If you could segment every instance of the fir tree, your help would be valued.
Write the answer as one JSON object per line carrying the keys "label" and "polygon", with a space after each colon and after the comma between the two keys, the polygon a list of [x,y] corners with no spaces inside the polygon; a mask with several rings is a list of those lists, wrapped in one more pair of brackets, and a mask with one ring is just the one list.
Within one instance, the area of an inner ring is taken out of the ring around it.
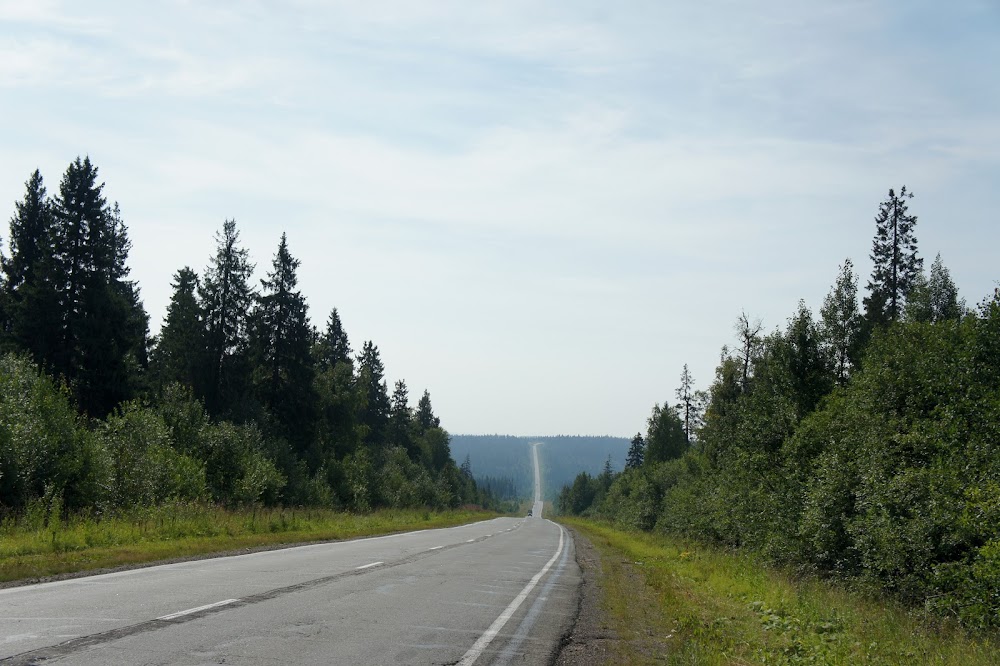
{"label": "fir tree", "polygon": [[2,266],[6,279],[5,287],[9,294],[16,294],[24,285],[32,280],[36,268],[42,258],[51,254],[50,241],[52,230],[52,206],[46,195],[46,189],[39,171],[35,170],[25,184],[26,190],[24,200],[15,204],[15,215],[10,221],[9,249],[11,256],[2,258]]}
{"label": "fir tree", "polygon": [[898,195],[890,188],[887,200],[881,203],[876,220],[876,232],[870,257],[874,263],[873,273],[868,285],[869,295],[864,301],[867,322],[870,327],[888,324],[900,320],[905,301],[922,266],[922,260],[917,255],[917,240],[915,234],[916,216],[908,214],[907,200],[914,196],[903,186]]}
{"label": "fir tree", "polygon": [[365,341],[360,358],[357,386],[359,394],[359,424],[365,428],[364,443],[371,445],[383,445],[386,441],[386,432],[391,408],[384,373],[384,369],[377,346],[371,341]]}
{"label": "fir tree", "polygon": [[239,234],[234,220],[225,220],[221,234],[216,235],[217,249],[207,268],[199,290],[201,307],[205,317],[207,378],[204,395],[208,409],[214,414],[226,414],[244,393],[248,378],[248,318],[254,297],[249,281],[255,266],[249,262],[249,252],[239,246]]}
{"label": "fir tree", "polygon": [[627,454],[626,463],[626,469],[636,469],[642,467],[644,461],[645,449],[645,441],[641,433],[637,433],[631,441],[631,444]]}
{"label": "fir tree", "polygon": [[421,435],[431,428],[435,428],[440,426],[440,419],[434,415],[429,392],[425,389],[424,393],[418,402],[416,414],[416,423],[419,435]]}
{"label": "fir tree", "polygon": [[318,365],[321,370],[335,366],[340,363],[346,363],[351,361],[351,350],[347,334],[343,327],[338,311],[335,307],[330,314],[324,332],[320,335],[317,356]]}
{"label": "fir tree", "polygon": [[174,275],[173,290],[166,317],[154,351],[151,365],[156,382],[161,389],[169,383],[178,382],[192,388],[201,388],[204,367],[205,349],[204,315],[197,297],[199,282],[197,274],[190,267],[184,267]]}
{"label": "fir tree", "polygon": [[646,464],[679,458],[689,447],[681,421],[674,411],[668,408],[662,408],[656,404],[649,418],[644,463]]}
{"label": "fir tree", "polygon": [[695,431],[700,424],[701,418],[698,406],[697,393],[694,388],[694,381],[687,364],[684,364],[680,380],[680,386],[674,393],[679,402],[674,406],[683,423],[685,437],[688,443],[692,441]]}
{"label": "fir tree", "polygon": [[297,270],[301,261],[292,257],[288,249],[286,234],[282,234],[279,245],[266,279],[261,281],[262,288],[253,320],[251,348],[253,352],[254,370],[254,385],[262,403],[276,420],[285,436],[301,451],[308,445],[315,418],[315,400],[313,392],[313,369],[311,358],[312,331],[308,318],[308,307],[302,294],[297,289]]}
{"label": "fir tree", "polygon": [[408,391],[404,380],[400,380],[395,383],[394,391],[392,395],[389,422],[389,443],[394,446],[399,446],[405,448],[412,459],[419,459],[419,448],[415,446],[411,432],[411,426],[413,422],[413,415],[408,404]]}

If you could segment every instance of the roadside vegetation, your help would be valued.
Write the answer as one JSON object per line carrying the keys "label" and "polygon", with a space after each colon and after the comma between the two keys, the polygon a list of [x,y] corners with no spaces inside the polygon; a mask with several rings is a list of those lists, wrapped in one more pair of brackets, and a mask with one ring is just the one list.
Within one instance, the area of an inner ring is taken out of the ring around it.
{"label": "roadside vegetation", "polygon": [[113,517],[99,519],[78,514],[62,518],[40,503],[34,503],[24,514],[4,520],[0,527],[0,583],[34,579],[61,574],[143,564],[157,561],[253,548],[362,537],[418,529],[446,527],[490,518],[497,514],[488,511],[462,509],[435,511],[413,509],[381,510],[364,514],[355,514],[318,508],[265,508],[230,510],[213,505],[176,503],[135,510]]}
{"label": "roadside vegetation", "polygon": [[917,252],[914,216],[908,213],[908,193],[890,193],[879,208],[871,256],[875,265],[861,309],[851,262],[845,262],[816,320],[803,302],[781,330],[765,333],[761,324],[744,314],[736,321],[737,345],[725,348],[709,391],[698,391],[686,366],[673,404],[656,405],[645,430],[634,438],[623,473],[582,474],[560,492],[559,508],[564,514],[600,517],[616,526],[738,550],[771,563],[872,594],[889,596],[917,612],[930,614],[988,636],[1000,627],[1000,290],[967,308],[939,255],[926,274]]}
{"label": "roadside vegetation", "polygon": [[[16,203],[0,264],[0,519],[3,576],[35,575],[131,560],[144,561],[153,551],[170,558],[190,545],[159,546],[165,539],[198,540],[198,552],[285,540],[332,538],[353,533],[344,526],[371,523],[358,533],[402,529],[426,513],[444,521],[469,519],[458,507],[513,510],[517,498],[499,499],[476,483],[468,465],[459,468],[451,456],[449,435],[434,412],[428,390],[412,405],[405,380],[396,381],[391,394],[378,347],[369,339],[355,353],[336,308],[319,329],[311,323],[307,301],[297,285],[298,264],[283,233],[264,280],[254,285],[254,268],[233,220],[224,220],[202,274],[183,266],[174,275],[173,294],[159,334],[151,338],[138,284],[128,279],[129,237],[120,207],[108,204],[96,165],[79,157],[68,166],[53,197],[48,194],[39,170],[29,175],[23,200]],[[389,509],[368,519],[332,513],[364,514]]]}
{"label": "roadside vegetation", "polygon": [[601,556],[603,609],[618,636],[615,664],[688,664],[729,666],[733,664],[820,665],[835,666],[921,664],[968,666],[995,664],[999,653],[992,639],[965,632],[956,622],[907,607],[899,603],[846,591],[840,586],[764,565],[759,558],[742,552],[709,547],[667,535],[623,530],[602,521],[563,517],[559,520],[579,530],[595,547]]}

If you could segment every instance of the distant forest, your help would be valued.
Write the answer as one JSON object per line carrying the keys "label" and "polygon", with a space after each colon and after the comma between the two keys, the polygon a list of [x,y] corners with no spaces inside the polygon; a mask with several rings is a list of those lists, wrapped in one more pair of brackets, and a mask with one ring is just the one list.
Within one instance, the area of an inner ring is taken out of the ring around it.
{"label": "distant forest", "polygon": [[449,507],[493,502],[451,459],[448,434],[441,426],[426,390],[413,406],[407,384],[400,379],[389,392],[378,347],[368,340],[355,352],[336,309],[330,312],[321,330],[311,324],[307,301],[296,285],[299,263],[282,233],[265,279],[254,285],[253,268],[234,219],[223,221],[205,269],[179,268],[173,278],[173,294],[159,335],[151,339],[138,285],[129,279],[127,227],[117,204],[108,205],[96,168],[87,157],[70,163],[51,197],[38,170],[29,176],[23,200],[15,204],[0,282],[0,514],[17,513],[42,504],[45,511],[84,511],[96,516],[174,501],[209,501],[231,506],[270,504],[340,507],[361,512],[378,507]]}
{"label": "distant forest", "polygon": [[533,472],[530,448],[531,442],[541,442],[539,455],[543,484],[543,495],[554,500],[560,488],[573,480],[578,473],[585,472],[596,475],[608,465],[615,471],[624,469],[629,442],[627,438],[600,436],[521,437],[505,435],[452,435],[451,446],[456,460],[469,460],[472,475],[479,481],[485,478],[508,477],[520,498],[530,498],[533,493]]}
{"label": "distant forest", "polygon": [[840,579],[980,629],[1000,627],[1000,289],[971,308],[965,304],[939,254],[926,272],[917,250],[916,218],[908,209],[912,195],[905,190],[890,191],[877,210],[871,256],[874,266],[862,303],[858,303],[858,280],[850,260],[844,262],[817,317],[801,302],[783,329],[767,333],[759,322],[743,313],[736,321],[736,345],[726,348],[708,391],[698,392],[685,366],[674,404],[655,406],[644,431],[633,437],[623,473],[582,474],[560,491],[559,508],[565,513],[597,515],[629,528],[658,531],[745,550],[797,570]]}

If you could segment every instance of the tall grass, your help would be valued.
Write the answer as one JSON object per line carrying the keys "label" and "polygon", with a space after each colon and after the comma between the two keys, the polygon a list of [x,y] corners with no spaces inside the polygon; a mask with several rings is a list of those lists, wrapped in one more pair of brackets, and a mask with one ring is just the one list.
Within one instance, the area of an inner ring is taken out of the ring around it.
{"label": "tall grass", "polygon": [[[928,664],[958,666],[1000,663],[997,635],[967,633],[954,623],[883,600],[853,592],[821,580],[799,578],[767,567],[744,555],[710,548],[661,535],[622,531],[602,523],[578,519],[560,519],[580,530],[600,551],[604,573],[604,607],[626,643],[615,663],[630,664],[654,663],[727,665],[738,664],[784,664],[875,665]],[[644,589],[635,590],[637,579]]]}
{"label": "tall grass", "polygon": [[0,524],[0,583],[74,572],[153,562],[158,560],[207,554],[215,552],[301,542],[342,539],[416,529],[450,526],[490,518],[494,513],[472,510],[436,511],[418,510],[387,510],[364,514],[354,514],[314,508],[256,508],[233,510],[197,503],[179,503],[138,510],[112,518],[98,518],[84,513],[60,519],[58,508],[36,503],[20,516],[5,518]]}

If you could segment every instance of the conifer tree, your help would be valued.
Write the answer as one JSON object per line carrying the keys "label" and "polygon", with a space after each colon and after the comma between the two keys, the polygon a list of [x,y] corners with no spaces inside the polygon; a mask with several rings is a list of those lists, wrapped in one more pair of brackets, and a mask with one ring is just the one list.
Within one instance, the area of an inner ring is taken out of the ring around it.
{"label": "conifer tree", "polygon": [[205,359],[205,338],[204,315],[197,297],[199,282],[197,274],[189,267],[184,267],[175,274],[172,294],[164,324],[152,356],[151,366],[156,382],[161,389],[169,383],[177,382],[201,390]]}
{"label": "conifer tree", "polygon": [[49,366],[59,342],[60,314],[54,285],[46,283],[55,276],[50,266],[54,260],[52,247],[53,229],[52,203],[48,198],[40,172],[36,169],[25,184],[26,188],[24,199],[15,204],[15,216],[10,220],[9,257],[2,258],[2,266],[6,279],[4,285],[4,330],[10,346],[29,352],[37,363]]}
{"label": "conifer tree", "polygon": [[297,289],[297,270],[301,261],[292,257],[288,248],[286,235],[282,234],[279,245],[266,279],[261,281],[262,289],[253,318],[252,338],[254,385],[262,402],[281,427],[281,433],[302,451],[309,443],[311,430],[315,420],[315,400],[313,392],[313,369],[311,356],[312,332],[308,318],[308,308],[304,297]]}
{"label": "conifer tree", "polygon": [[239,246],[239,234],[234,220],[225,220],[221,232],[216,235],[216,254],[211,258],[199,289],[201,307],[205,317],[207,378],[204,395],[209,412],[217,415],[227,413],[244,392],[249,379],[248,352],[248,318],[255,295],[249,281],[254,269],[247,250]]}
{"label": "conifer tree", "polygon": [[384,367],[377,346],[371,341],[365,341],[359,361],[357,387],[359,394],[359,424],[365,428],[364,443],[371,445],[385,445],[390,409],[390,403],[386,382],[384,378]]}
{"label": "conifer tree", "polygon": [[80,408],[91,416],[103,417],[122,401],[132,396],[137,390],[140,374],[145,368],[148,342],[148,318],[141,303],[137,286],[126,279],[129,271],[126,264],[130,243],[117,204],[110,209],[103,195],[104,184],[97,183],[98,169],[87,159],[78,158],[67,167],[52,207],[52,224],[49,243],[50,253],[36,262],[27,295],[38,308],[21,312],[26,319],[18,323],[22,332],[40,332],[39,339],[28,344],[34,356],[54,374],[64,376],[73,388]]}
{"label": "conifer tree", "polygon": [[440,427],[440,419],[434,415],[431,402],[429,391],[425,389],[424,393],[418,402],[416,414],[416,421],[418,434],[423,435],[428,429]]}
{"label": "conifer tree", "polygon": [[661,408],[657,403],[649,417],[644,464],[659,462],[679,458],[689,447],[681,421],[674,411],[668,408]]}
{"label": "conifer tree", "polygon": [[917,216],[908,214],[907,200],[914,196],[903,186],[898,195],[890,188],[887,199],[880,204],[879,212],[875,219],[876,232],[870,257],[874,263],[873,273],[868,284],[869,295],[864,300],[867,324],[871,327],[895,322],[901,318],[905,301],[922,266],[922,260],[917,255],[917,240],[915,234]]}
{"label": "conifer tree", "polygon": [[338,311],[335,307],[331,312],[327,321],[326,327],[319,339],[317,358],[320,371],[330,367],[334,367],[340,363],[346,363],[351,361],[351,350],[347,334],[343,327]]}
{"label": "conifer tree", "polygon": [[405,448],[412,459],[419,458],[419,449],[415,446],[411,432],[411,427],[413,423],[413,415],[408,403],[408,390],[404,380],[398,380],[395,384],[394,391],[392,395],[389,422],[389,443],[394,446],[399,446]]}
{"label": "conifer tree", "polygon": [[641,433],[637,433],[631,441],[630,447],[627,453],[626,464],[626,469],[636,469],[642,467],[644,461],[645,449],[645,441]]}
{"label": "conifer tree", "polygon": [[829,294],[825,298],[820,313],[821,319],[820,328],[823,350],[830,360],[836,380],[841,384],[845,383],[856,361],[858,338],[861,331],[862,321],[857,302],[857,278],[853,271],[853,265],[850,259],[846,259],[840,268],[836,282]]}
{"label": "conifer tree", "polygon": [[674,394],[679,401],[675,407],[682,421],[687,443],[691,442],[695,431],[700,424],[701,418],[697,396],[697,392],[694,388],[694,381],[687,364],[684,364],[680,380],[680,385]]}

